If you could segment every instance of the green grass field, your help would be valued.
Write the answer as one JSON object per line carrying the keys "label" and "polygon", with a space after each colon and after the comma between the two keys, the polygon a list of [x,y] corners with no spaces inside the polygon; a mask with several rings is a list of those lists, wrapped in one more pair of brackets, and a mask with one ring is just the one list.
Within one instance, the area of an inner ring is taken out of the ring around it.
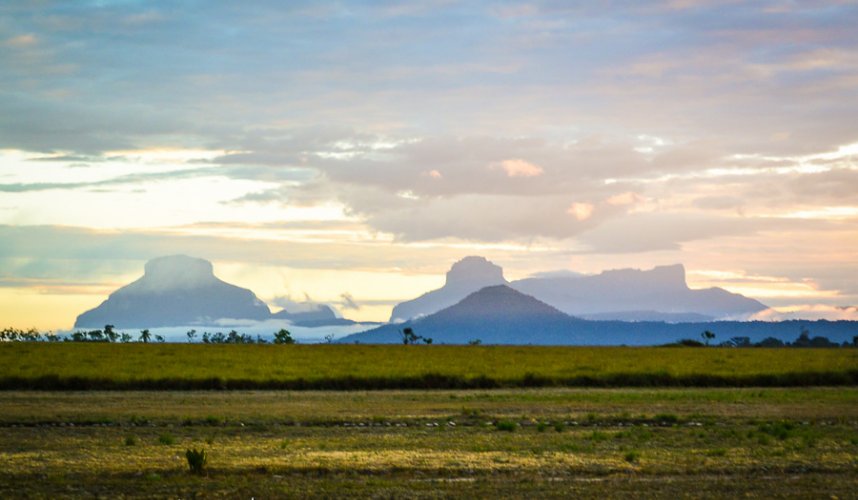
{"label": "green grass field", "polygon": [[[858,387],[825,388],[521,389],[411,391],[92,391],[86,392],[0,391],[0,498],[124,497],[161,498],[296,498],[321,497],[396,498],[571,498],[749,497],[754,498],[854,498],[858,473]],[[187,448],[205,449],[209,458],[206,475],[190,475],[184,455]]]}
{"label": "green grass field", "polygon": [[786,349],[566,347],[346,345],[224,345],[65,343],[0,343],[0,388],[71,389],[359,389],[423,388],[470,388],[560,386],[761,386],[858,385],[858,349]]}

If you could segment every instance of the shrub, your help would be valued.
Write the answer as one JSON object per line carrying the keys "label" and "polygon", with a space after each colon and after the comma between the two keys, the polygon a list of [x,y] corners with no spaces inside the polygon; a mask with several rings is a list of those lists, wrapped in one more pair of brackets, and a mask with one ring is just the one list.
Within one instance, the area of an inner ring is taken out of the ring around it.
{"label": "shrub", "polygon": [[635,463],[639,461],[640,457],[639,453],[635,451],[630,451],[625,454],[624,458],[627,462],[631,463]]}
{"label": "shrub", "polygon": [[207,461],[207,452],[203,449],[186,449],[186,457],[190,472],[194,474],[200,475],[204,474]]}
{"label": "shrub", "polygon": [[657,414],[654,418],[655,421],[665,424],[673,424],[678,423],[679,419],[678,415],[672,414]]}
{"label": "shrub", "polygon": [[518,425],[512,421],[505,420],[503,421],[498,421],[496,424],[496,429],[500,431],[511,432],[515,431]]}
{"label": "shrub", "polygon": [[137,440],[135,436],[131,435],[127,436],[126,435],[124,442],[125,446],[134,446],[137,444]]}
{"label": "shrub", "polygon": [[563,432],[565,430],[565,426],[563,422],[559,421],[554,423],[554,430],[559,433],[559,432]]}
{"label": "shrub", "polygon": [[158,440],[160,444],[165,445],[171,445],[175,444],[175,439],[172,435],[168,434],[164,434],[160,435]]}
{"label": "shrub", "polygon": [[549,425],[545,422],[539,422],[537,425],[537,431],[540,432],[544,432],[548,426]]}

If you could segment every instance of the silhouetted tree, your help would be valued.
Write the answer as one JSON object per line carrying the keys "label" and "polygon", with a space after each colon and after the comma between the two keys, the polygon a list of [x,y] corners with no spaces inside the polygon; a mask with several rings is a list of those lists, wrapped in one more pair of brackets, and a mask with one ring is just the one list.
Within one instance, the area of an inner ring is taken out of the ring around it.
{"label": "silhouetted tree", "polygon": [[119,336],[114,330],[114,325],[107,324],[104,328],[104,335],[105,339],[109,342],[115,342]]}
{"label": "silhouetted tree", "polygon": [[402,337],[402,341],[404,345],[409,345],[414,343],[420,338],[416,335],[411,327],[407,327],[399,331]]}
{"label": "silhouetted tree", "polygon": [[704,340],[706,345],[708,346],[710,345],[710,341],[714,339],[716,335],[712,332],[708,330],[707,330],[702,333],[701,332],[701,336]]}
{"label": "silhouetted tree", "polygon": [[274,344],[294,344],[295,342],[289,331],[284,329],[282,329],[274,334]]}
{"label": "silhouetted tree", "polygon": [[139,339],[141,342],[146,343],[150,342],[151,338],[151,334],[149,330],[147,329],[143,329],[145,330],[141,330],[140,334]]}
{"label": "silhouetted tree", "polygon": [[192,329],[193,330],[189,330],[186,334],[189,343],[192,343],[194,338],[196,337],[196,330]]}

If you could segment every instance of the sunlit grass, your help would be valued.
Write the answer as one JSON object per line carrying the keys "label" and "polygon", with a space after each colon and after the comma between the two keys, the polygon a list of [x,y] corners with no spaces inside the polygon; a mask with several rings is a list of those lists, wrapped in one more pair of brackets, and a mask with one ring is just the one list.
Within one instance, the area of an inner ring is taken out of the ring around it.
{"label": "sunlit grass", "polygon": [[299,389],[416,388],[578,385],[644,386],[649,385],[850,385],[858,383],[858,349],[784,349],[568,347],[344,345],[226,345],[59,343],[9,343],[0,345],[0,382],[7,388],[34,386],[40,388],[294,388]]}

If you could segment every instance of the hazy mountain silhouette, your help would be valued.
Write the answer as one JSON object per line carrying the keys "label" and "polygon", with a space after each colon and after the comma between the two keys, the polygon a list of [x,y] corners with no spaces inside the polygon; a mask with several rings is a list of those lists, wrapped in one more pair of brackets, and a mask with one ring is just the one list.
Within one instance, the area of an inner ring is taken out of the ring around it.
{"label": "hazy mountain silhouette", "polygon": [[707,330],[716,333],[715,343],[721,343],[735,337],[747,337],[750,342],[758,342],[769,337],[791,342],[799,332],[807,330],[838,343],[851,341],[858,332],[858,323],[846,321],[803,321],[795,320],[780,322],[746,321],[726,321],[670,323],[663,321],[594,321],[572,317],[543,302],[503,285],[483,288],[468,296],[460,302],[433,314],[397,324],[388,324],[377,328],[343,337],[339,342],[377,344],[402,343],[401,330],[410,326],[418,336],[432,339],[434,344],[465,344],[477,339],[483,344],[558,345],[657,345],[673,343],[683,339],[701,339],[701,333]]}
{"label": "hazy mountain silhouette", "polygon": [[488,286],[507,284],[502,268],[492,263],[483,257],[469,256],[455,263],[447,273],[445,285],[439,289],[428,292],[415,299],[403,302],[394,307],[390,318],[390,322],[402,321],[434,313],[459,302],[470,294]]}
{"label": "hazy mountain silhouette", "polygon": [[323,304],[318,304],[315,310],[296,312],[291,313],[284,309],[270,316],[274,319],[280,319],[287,320],[298,326],[311,327],[328,326],[349,325],[356,324],[355,321],[339,317],[330,306]]}
{"label": "hazy mountain silhouette", "polygon": [[719,319],[743,319],[768,307],[756,300],[718,288],[695,290],[689,288],[686,283],[684,266],[678,265],[657,267],[648,271],[629,269],[606,271],[598,275],[523,279],[512,283],[513,288],[535,297],[571,315],[602,320],[695,321]]}
{"label": "hazy mountain silhouette", "polygon": [[214,276],[212,264],[207,260],[181,255],[175,255],[153,259],[146,263],[143,277],[115,291],[101,305],[78,316],[74,326],[78,328],[100,328],[107,324],[112,324],[119,328],[148,328],[199,324],[223,318],[263,320],[270,318],[270,311],[267,305],[256,297],[252,291],[226,283]]}
{"label": "hazy mountain silhouette", "polygon": [[489,344],[573,344],[582,343],[583,339],[577,332],[582,321],[571,317],[544,303],[504,285],[497,285],[483,288],[469,295],[456,304],[424,317],[398,324],[390,324],[371,330],[344,337],[340,342],[347,343],[358,341],[364,343],[402,343],[401,328],[412,327],[417,335],[432,339],[434,343],[466,343],[474,339]]}
{"label": "hazy mountain silhouette", "polygon": [[585,319],[635,321],[697,322],[726,319],[745,319],[768,307],[758,301],[718,288],[695,290],[687,287],[684,267],[680,265],[662,266],[646,271],[633,269],[613,270],[590,276],[567,271],[540,273],[529,278],[508,283],[504,277],[502,268],[481,257],[470,256],[455,263],[447,274],[447,280],[443,287],[397,305],[390,316],[392,323],[431,314],[456,303],[468,295],[487,286],[505,284],[552,306],[567,314]]}

